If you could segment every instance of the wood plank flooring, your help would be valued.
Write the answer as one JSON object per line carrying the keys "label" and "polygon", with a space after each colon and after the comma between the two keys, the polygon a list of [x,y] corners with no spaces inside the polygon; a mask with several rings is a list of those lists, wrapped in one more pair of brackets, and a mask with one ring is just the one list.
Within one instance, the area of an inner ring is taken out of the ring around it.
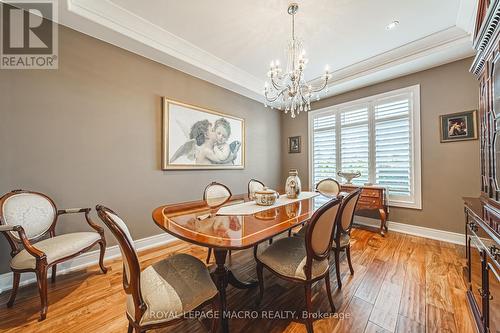
{"label": "wood plank flooring", "polygon": [[[466,287],[461,274],[464,264],[464,247],[447,243],[391,232],[385,238],[376,233],[365,230],[355,229],[352,235],[352,257],[355,274],[351,276],[345,258],[341,257],[342,290],[338,290],[332,257],[331,279],[337,315],[316,320],[314,324],[315,332],[466,332],[475,332],[466,302],[465,293]],[[82,271],[60,276],[55,284],[49,284],[49,306],[47,320],[38,323],[39,298],[34,285],[21,288],[14,307],[8,310],[5,306],[9,292],[0,295],[0,332],[79,332],[126,332],[127,322],[125,315],[125,295],[122,288],[122,260],[114,260],[106,263],[110,269],[107,275],[101,274],[97,266]],[[254,306],[257,290],[244,291],[233,288],[228,289],[229,309],[236,311],[272,311],[294,311],[300,316],[305,307],[302,287],[276,278],[264,270],[266,290],[259,309]],[[300,319],[290,318],[269,320],[260,317],[256,319],[230,319],[230,332],[246,333],[257,332],[305,332],[305,327]],[[164,247],[140,253],[141,265],[145,267],[173,253],[189,253],[203,260],[206,256],[205,249],[179,241]],[[232,252],[231,268],[242,280],[256,278],[252,250]],[[154,332],[206,332],[210,320],[189,319],[176,326]],[[321,314],[329,314],[329,306],[323,281],[318,282],[313,289],[313,308]]]}

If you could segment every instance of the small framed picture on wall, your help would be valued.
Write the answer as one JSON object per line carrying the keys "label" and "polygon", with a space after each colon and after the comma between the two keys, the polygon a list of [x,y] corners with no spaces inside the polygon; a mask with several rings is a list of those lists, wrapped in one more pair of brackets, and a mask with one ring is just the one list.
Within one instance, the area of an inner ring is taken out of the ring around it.
{"label": "small framed picture on wall", "polygon": [[443,115],[440,116],[440,136],[441,142],[448,142],[469,140],[473,140],[477,139],[477,110],[475,110]]}
{"label": "small framed picture on wall", "polygon": [[300,153],[301,151],[301,136],[294,136],[288,138],[288,143],[289,153]]}

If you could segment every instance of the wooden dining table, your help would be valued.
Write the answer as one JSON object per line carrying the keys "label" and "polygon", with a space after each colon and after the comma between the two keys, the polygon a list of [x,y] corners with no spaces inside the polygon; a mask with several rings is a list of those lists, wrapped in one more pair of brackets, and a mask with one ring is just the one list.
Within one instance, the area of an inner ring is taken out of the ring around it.
{"label": "wooden dining table", "polygon": [[178,238],[190,243],[213,249],[216,265],[212,275],[220,295],[221,318],[222,332],[229,332],[228,319],[225,315],[227,310],[226,290],[229,284],[240,289],[252,288],[257,286],[257,281],[240,281],[230,270],[226,264],[227,255],[229,250],[239,250],[251,248],[308,221],[316,209],[332,198],[320,194],[311,198],[303,199],[278,207],[273,207],[251,215],[217,215],[217,211],[224,206],[233,205],[250,201],[249,196],[245,195],[234,195],[218,207],[211,207],[204,200],[165,205],[157,208],[153,212],[152,216],[155,223],[166,232]]}

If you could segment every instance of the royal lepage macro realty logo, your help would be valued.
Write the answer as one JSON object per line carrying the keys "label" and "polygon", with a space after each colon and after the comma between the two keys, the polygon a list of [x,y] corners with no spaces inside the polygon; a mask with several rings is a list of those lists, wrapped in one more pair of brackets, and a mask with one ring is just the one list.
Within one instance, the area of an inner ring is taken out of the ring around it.
{"label": "royal lepage macro realty logo", "polygon": [[58,69],[58,25],[52,21],[57,20],[57,5],[54,1],[46,0],[19,1],[12,0],[0,2],[1,20],[1,32],[0,69]]}

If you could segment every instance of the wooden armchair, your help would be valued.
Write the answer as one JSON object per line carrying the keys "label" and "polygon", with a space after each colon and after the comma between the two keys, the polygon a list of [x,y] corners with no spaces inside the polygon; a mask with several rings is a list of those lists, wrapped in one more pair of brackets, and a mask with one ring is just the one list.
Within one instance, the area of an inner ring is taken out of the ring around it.
{"label": "wooden armchair", "polygon": [[[106,245],[103,228],[93,223],[89,215],[91,208],[81,208],[57,210],[55,203],[47,196],[41,193],[21,190],[16,190],[6,194],[0,198],[0,231],[6,238],[11,247],[11,259],[10,264],[13,274],[13,286],[7,306],[12,307],[14,303],[20,282],[20,274],[24,272],[35,272],[41,301],[40,320],[45,320],[47,312],[47,277],[49,268],[52,268],[52,282],[56,281],[56,268],[58,264],[77,256],[89,250],[96,245],[100,245],[100,257],[99,264],[103,273],[108,272],[103,263]],[[55,229],[58,217],[65,214],[74,214],[83,213],[88,224],[95,231],[91,232],[76,232],[56,236]]]}

